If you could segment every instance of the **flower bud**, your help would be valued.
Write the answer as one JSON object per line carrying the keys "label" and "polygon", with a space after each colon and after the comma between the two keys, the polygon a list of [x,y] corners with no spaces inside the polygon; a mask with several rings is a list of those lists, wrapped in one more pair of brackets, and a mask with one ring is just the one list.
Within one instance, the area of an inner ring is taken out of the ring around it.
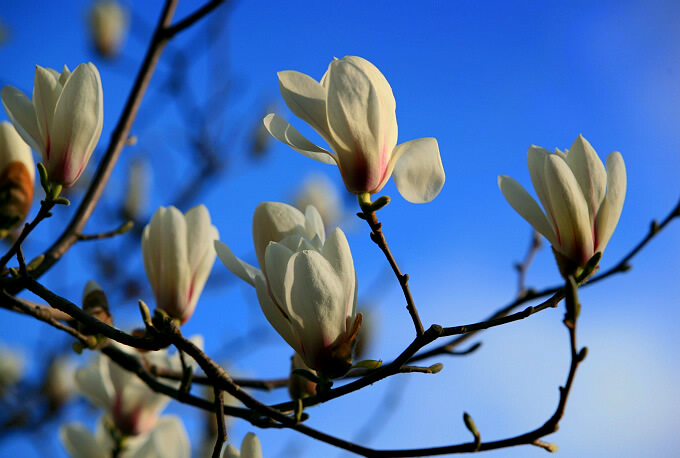
{"label": "flower bud", "polygon": [[342,200],[337,188],[324,174],[315,174],[307,177],[303,182],[294,199],[294,204],[298,209],[303,210],[310,206],[314,206],[319,212],[327,228],[335,227],[341,219],[342,213]]}
{"label": "flower bud", "polygon": [[145,212],[148,202],[151,174],[148,163],[143,160],[139,159],[134,161],[129,165],[127,185],[123,207],[123,217],[129,220],[136,220]]}
{"label": "flower bud", "polygon": [[390,85],[380,71],[369,61],[354,55],[331,62],[320,83],[308,76],[294,71],[283,71],[278,73],[280,91],[285,102],[292,112],[315,129],[330,147],[331,151],[317,146],[303,136],[285,120],[276,114],[268,114],[263,123],[272,135],[298,152],[318,161],[338,166],[347,189],[353,194],[378,193],[394,173],[396,187],[406,200],[416,203],[428,202],[435,198],[443,186],[445,177],[437,141],[433,138],[424,138],[410,141],[397,145],[396,103]]}
{"label": "flower bud", "polygon": [[75,394],[75,385],[73,380],[75,369],[71,360],[66,356],[61,356],[54,359],[50,362],[44,382],[42,386],[42,392],[48,400],[48,404],[50,411],[55,412]]}
{"label": "flower bud", "polygon": [[127,33],[129,20],[127,11],[118,1],[112,0],[99,0],[93,4],[89,17],[89,22],[91,34],[96,49],[103,57],[112,58],[119,54],[121,46]]}
{"label": "flower bud", "polygon": [[605,167],[590,144],[580,134],[569,150],[562,152],[556,149],[555,154],[540,147],[530,146],[528,153],[529,170],[534,187],[545,213],[523,187],[509,176],[501,175],[498,179],[499,187],[512,207],[551,243],[562,275],[566,278],[571,274],[577,274],[597,252],[603,252],[619,220],[626,193],[626,167],[619,152],[613,152],[607,158]]}
{"label": "flower bud", "polygon": [[104,292],[97,282],[90,280],[86,283],[82,298],[83,310],[100,321],[109,325],[113,326],[113,318],[110,312],[108,301]]}
{"label": "flower bud", "polygon": [[0,238],[4,237],[26,217],[30,209],[33,199],[35,172],[35,166],[30,148],[22,139],[10,123],[3,121],[0,125]]}
{"label": "flower bud", "polygon": [[25,359],[22,354],[1,345],[0,346],[0,399],[13,387],[21,380],[24,374]]}
{"label": "flower bud", "polygon": [[100,76],[96,67],[91,63],[82,63],[72,73],[65,65],[61,74],[52,69],[36,66],[33,100],[29,99],[23,92],[11,86],[5,86],[0,93],[2,102],[10,120],[23,140],[41,156],[51,182],[68,187],[72,186],[82,173],[101,135],[103,124],[103,94]]}
{"label": "flower bud", "polygon": [[257,436],[253,433],[247,433],[242,442],[240,451],[236,449],[233,445],[229,444],[227,446],[222,453],[221,458],[262,458],[262,450],[260,442]]}
{"label": "flower bud", "polygon": [[214,240],[219,237],[218,231],[211,223],[210,216],[205,206],[199,205],[182,214],[176,207],[160,207],[153,216],[150,223],[144,228],[141,244],[145,270],[156,299],[156,306],[172,317],[179,319],[181,323],[185,323],[193,313],[199,297],[211,271],[215,259]]}

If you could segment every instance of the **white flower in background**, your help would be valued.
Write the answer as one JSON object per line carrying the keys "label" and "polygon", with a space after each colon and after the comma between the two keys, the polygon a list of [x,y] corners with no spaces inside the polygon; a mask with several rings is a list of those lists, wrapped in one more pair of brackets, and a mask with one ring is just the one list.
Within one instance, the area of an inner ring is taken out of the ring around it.
{"label": "white flower in background", "polygon": [[230,444],[227,445],[222,454],[221,458],[263,458],[261,444],[257,436],[253,433],[247,433],[242,442],[240,451]]}
{"label": "white flower in background", "polygon": [[9,348],[0,345],[0,397],[19,382],[24,375],[25,365],[25,360],[22,354]]}
{"label": "white flower in background", "polygon": [[398,191],[406,200],[416,203],[429,202],[437,196],[444,184],[445,176],[436,139],[428,138],[413,140],[397,145],[396,103],[389,83],[376,67],[365,59],[354,56],[346,56],[340,60],[336,59],[330,64],[320,83],[307,75],[294,71],[282,71],[278,73],[280,90],[285,103],[294,114],[314,128],[328,144],[332,152],[317,146],[303,136],[285,120],[276,114],[269,114],[264,120],[265,126],[274,137],[304,155],[324,163],[338,165],[347,189],[354,194],[368,193],[373,194],[381,190],[393,174]]}
{"label": "white flower in background", "polygon": [[[125,435],[137,435],[145,433],[154,428],[160,413],[171,399],[165,395],[155,392],[148,387],[137,375],[122,368],[103,355],[98,353],[88,365],[76,371],[75,377],[76,385],[84,396],[94,404],[105,409],[107,416],[113,423],[117,431]],[[148,364],[162,368],[177,371],[182,371],[181,361],[178,354],[169,355],[167,350],[144,353],[140,353],[129,347],[112,342],[111,344],[138,357],[145,359]],[[198,345],[202,347],[202,340],[199,336],[191,339]]]}
{"label": "white flower in background", "polygon": [[531,146],[528,151],[529,170],[534,188],[544,209],[545,213],[523,187],[512,178],[501,174],[498,179],[499,186],[510,205],[540,233],[549,240],[558,256],[558,263],[564,275],[583,265],[597,252],[603,252],[618,222],[623,206],[626,190],[626,170],[621,154],[615,151],[606,158],[606,169],[593,148],[580,134],[570,148],[563,153],[556,149],[555,154],[543,148]]}
{"label": "white flower in background", "polygon": [[144,228],[141,245],[145,270],[156,299],[156,306],[184,324],[193,314],[196,304],[210,273],[216,256],[213,241],[219,237],[218,231],[211,223],[209,212],[204,205],[197,205],[183,214],[175,207],[159,207],[148,225]]}
{"label": "white flower in background", "polygon": [[48,400],[49,404],[51,410],[56,410],[73,397],[76,393],[76,388],[74,380],[75,365],[72,359],[65,355],[54,358],[49,364],[45,379],[42,386],[42,391]]}
{"label": "white flower in background", "polygon": [[3,121],[0,125],[0,238],[6,236],[9,231],[15,227],[27,216],[33,200],[35,173],[35,165],[30,148],[10,123]]}
{"label": "white flower in background", "polygon": [[89,20],[90,29],[96,50],[105,57],[115,57],[119,52],[128,30],[129,23],[128,12],[118,1],[110,0],[99,0],[94,3],[90,11]]}
{"label": "white flower in background", "polygon": [[[189,439],[183,424],[179,417],[169,415],[158,420],[153,429],[146,434],[134,437],[128,437],[124,439],[123,449],[117,457],[122,458],[189,458],[191,454]],[[76,458],[111,458],[115,443],[106,426],[106,419],[104,415],[99,419],[94,435],[84,426],[78,422],[66,424],[60,427],[59,434],[62,443],[71,457]]]}
{"label": "white flower in background", "polygon": [[145,159],[136,159],[131,162],[128,171],[127,185],[123,207],[123,216],[134,221],[139,218],[145,212],[148,203],[151,180],[151,172],[149,164]]}
{"label": "white flower in background", "polygon": [[303,182],[294,199],[294,203],[297,208],[301,210],[305,209],[310,205],[314,206],[319,212],[327,228],[331,227],[335,227],[340,220],[342,215],[342,200],[340,194],[335,186],[327,176],[323,174],[314,174],[307,177]]}
{"label": "white flower in background", "polygon": [[357,282],[350,248],[343,232],[336,228],[327,239],[320,215],[314,207],[308,207],[304,215],[294,207],[281,203],[263,202],[256,209],[253,221],[253,235],[256,254],[262,271],[238,259],[224,243],[216,241],[215,246],[219,258],[231,272],[255,287],[261,308],[270,324],[301,357],[309,367],[331,378],[342,376],[351,366],[351,353],[361,322],[361,315],[356,315]]}
{"label": "white flower in background", "polygon": [[19,90],[11,86],[5,86],[0,93],[3,105],[12,123],[25,142],[41,155],[51,181],[69,187],[74,184],[84,169],[101,135],[103,124],[103,94],[100,76],[96,67],[91,63],[82,63],[72,73],[65,65],[61,74],[52,69],[36,66],[35,79],[32,101]]}

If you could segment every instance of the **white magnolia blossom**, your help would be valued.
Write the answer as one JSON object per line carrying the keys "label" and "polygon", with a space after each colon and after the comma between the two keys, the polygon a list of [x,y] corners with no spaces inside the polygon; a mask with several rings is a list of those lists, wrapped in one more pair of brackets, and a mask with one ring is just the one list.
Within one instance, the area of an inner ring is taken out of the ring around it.
{"label": "white magnolia blossom", "polygon": [[263,458],[261,444],[258,438],[254,433],[251,432],[246,434],[242,442],[240,451],[236,449],[233,445],[229,444],[226,447],[223,451],[221,458]]}
{"label": "white magnolia blossom", "polygon": [[66,355],[62,355],[57,357],[50,362],[48,369],[42,388],[42,390],[49,402],[51,408],[56,409],[69,400],[76,394],[76,388],[74,380],[75,366],[73,359]]}
{"label": "white magnolia blossom", "polygon": [[230,271],[256,288],[258,299],[265,316],[272,326],[303,359],[308,366],[331,377],[343,376],[351,364],[351,352],[362,318],[356,314],[357,282],[350,248],[344,233],[337,228],[326,238],[323,222],[317,210],[310,205],[304,214],[290,205],[264,201],[256,209],[253,221],[253,237],[260,270],[236,258],[228,246],[219,241],[214,242],[218,256]]}
{"label": "white magnolia blossom", "polygon": [[72,72],[65,66],[61,73],[53,69],[36,66],[35,81],[31,100],[19,90],[11,86],[5,86],[0,93],[1,99],[10,120],[25,142],[41,155],[51,181],[69,187],[74,184],[84,169],[101,135],[103,124],[103,92],[99,72],[92,63],[82,63]]}
{"label": "white magnolia blossom", "polygon": [[331,62],[320,83],[307,75],[294,71],[282,71],[278,73],[280,90],[285,103],[294,114],[314,128],[327,143],[332,151],[319,147],[303,136],[285,120],[276,114],[269,114],[264,120],[265,126],[274,137],[304,155],[324,163],[338,165],[347,189],[354,194],[368,193],[373,194],[381,190],[393,174],[398,191],[406,200],[416,203],[428,202],[435,198],[443,186],[445,177],[437,141],[433,138],[422,138],[397,145],[396,103],[390,85],[380,71],[369,61],[354,55]]}
{"label": "white magnolia blossom", "polygon": [[[187,433],[180,418],[170,415],[161,418],[149,432],[138,436],[125,438],[123,451],[117,457],[122,458],[189,458],[191,454],[190,444]],[[111,458],[115,444],[106,426],[106,417],[102,416],[97,423],[94,435],[83,424],[76,422],[66,424],[60,427],[59,434],[62,443],[71,457],[76,458]]]}
{"label": "white magnolia blossom", "polygon": [[[92,403],[105,409],[107,418],[111,420],[118,431],[125,435],[137,435],[146,433],[153,429],[157,422],[159,414],[163,410],[170,400],[166,395],[152,391],[137,375],[122,368],[108,358],[98,353],[88,365],[76,371],[75,377],[76,385],[83,395]],[[144,358],[148,364],[161,368],[177,371],[183,370],[179,354],[168,355],[167,349],[153,352],[140,353],[129,347],[113,342],[111,344],[137,357]],[[202,347],[202,338],[196,337],[190,339]]]}
{"label": "white magnolia blossom", "polygon": [[498,178],[499,187],[510,205],[540,233],[548,239],[556,252],[578,267],[584,265],[596,252],[603,252],[618,222],[623,206],[626,190],[626,170],[621,154],[615,151],[606,158],[606,169],[590,144],[580,134],[569,150],[562,152],[556,149],[555,154],[545,149],[532,145],[528,151],[528,162],[532,183],[545,212],[521,185],[508,176],[502,175]]}
{"label": "white magnolia blossom", "polygon": [[8,232],[22,221],[27,215],[32,203],[34,190],[35,172],[35,165],[30,148],[9,122],[4,121],[0,123],[0,237],[4,237]]}
{"label": "white magnolia blossom", "polygon": [[24,374],[25,366],[25,360],[23,354],[2,345],[0,345],[0,396],[13,387],[20,381]]}
{"label": "white magnolia blossom", "polygon": [[144,228],[141,245],[146,273],[156,298],[156,306],[184,323],[191,317],[212,268],[216,256],[212,241],[219,237],[216,227],[212,225],[209,213],[205,206],[199,205],[182,214],[176,207],[159,207],[148,225]]}
{"label": "white magnolia blossom", "polygon": [[92,37],[96,50],[105,57],[112,57],[118,54],[128,29],[129,20],[127,11],[118,1],[112,0],[99,0],[94,3],[90,11],[89,22]]}
{"label": "white magnolia blossom", "polygon": [[313,174],[306,178],[295,196],[294,203],[297,208],[301,210],[305,209],[310,205],[314,206],[319,212],[327,228],[330,227],[335,227],[342,217],[342,200],[337,188],[325,174]]}

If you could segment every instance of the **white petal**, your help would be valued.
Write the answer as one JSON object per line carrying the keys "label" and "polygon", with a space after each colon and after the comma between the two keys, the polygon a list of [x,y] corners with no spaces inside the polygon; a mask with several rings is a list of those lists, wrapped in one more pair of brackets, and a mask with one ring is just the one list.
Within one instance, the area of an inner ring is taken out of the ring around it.
{"label": "white petal", "polygon": [[607,166],[607,195],[597,216],[596,227],[596,233],[598,244],[595,248],[598,251],[603,251],[607,244],[619,220],[625,198],[627,183],[626,171],[624,162],[619,152],[614,152],[609,154],[606,160]]}
{"label": "white petal", "polygon": [[187,433],[180,418],[168,415],[160,419],[154,428],[149,434],[147,440],[138,448],[131,453],[129,452],[124,455],[127,458],[189,458],[191,455],[190,445]]}
{"label": "white petal", "polygon": [[111,448],[106,446],[111,444],[101,443],[97,438],[80,423],[70,423],[64,425],[59,428],[59,436],[62,443],[71,457],[76,458],[108,458],[111,454]]}
{"label": "white petal", "polygon": [[262,451],[261,444],[257,436],[253,432],[247,433],[242,442],[241,447],[240,453],[242,458],[262,458]]}
{"label": "white petal", "polygon": [[222,453],[221,458],[240,458],[240,454],[239,450],[234,447],[233,445],[229,444],[228,443],[225,449],[224,449]]}
{"label": "white petal", "polygon": [[433,200],[441,190],[444,184],[445,176],[437,141],[433,138],[423,138],[403,143],[397,146],[393,153],[393,157],[396,162],[394,166],[393,173],[395,184],[401,195],[408,201],[414,203],[424,203]]}
{"label": "white petal", "polygon": [[277,73],[279,80],[279,87],[284,100],[291,112],[314,128],[327,142],[330,137],[326,113],[326,89],[311,77],[302,73],[294,71],[282,71]]}
{"label": "white petal", "polygon": [[24,141],[10,122],[2,121],[0,124],[0,151],[4,153],[0,157],[0,170],[2,170],[9,164],[15,161],[18,161],[25,165],[31,180],[34,181],[35,171],[36,167],[32,155],[30,146]]}
{"label": "white petal", "polygon": [[89,364],[75,372],[74,377],[75,384],[82,393],[89,401],[98,406],[106,409],[110,409],[113,403],[114,395],[114,387],[111,381],[109,373],[109,367],[107,362],[102,355],[98,354]]}
{"label": "white petal", "polygon": [[263,120],[264,125],[273,137],[289,146],[296,151],[306,156],[323,163],[335,165],[337,162],[336,155],[316,145],[310,141],[301,134],[283,118],[275,114],[269,114]]}
{"label": "white petal", "polygon": [[549,151],[543,148],[532,145],[528,148],[527,158],[528,166],[531,179],[534,189],[544,209],[550,223],[554,226],[555,217],[551,204],[545,179],[545,163],[548,157],[552,155]]}
{"label": "white petal", "polygon": [[294,235],[308,236],[305,217],[301,211],[290,205],[277,202],[262,202],[256,207],[253,218],[253,238],[255,250],[259,265],[263,272],[266,272],[265,259],[265,251],[270,242],[278,242],[287,236]]}
{"label": "white petal", "polygon": [[324,223],[320,214],[316,207],[310,205],[305,208],[305,227],[307,231],[307,238],[313,239],[315,235],[318,236],[322,243],[325,239],[325,228]]}
{"label": "white petal", "polygon": [[3,105],[10,120],[19,134],[30,147],[39,154],[43,154],[45,147],[38,125],[34,106],[30,99],[21,91],[11,86],[5,86],[0,92],[0,96]]}
{"label": "white petal", "polygon": [[552,207],[555,213],[556,233],[559,245],[556,249],[581,265],[585,264],[593,254],[593,239],[592,228],[588,212],[588,207],[579,185],[567,164],[559,156],[552,155],[546,159],[545,168],[545,177]]}
{"label": "white petal", "polygon": [[189,308],[193,309],[204,287],[214,263],[216,255],[214,245],[214,241],[219,238],[219,234],[215,226],[211,224],[210,216],[207,208],[203,205],[199,205],[187,211],[185,217],[187,228],[187,239],[189,270],[191,275],[191,283],[189,289],[191,293]]}
{"label": "white petal", "polygon": [[279,306],[283,308],[285,313],[290,317],[290,312],[289,303],[286,299],[288,295],[284,285],[289,262],[294,253],[291,249],[281,243],[271,242],[267,247],[265,253],[266,276],[270,291],[273,299]]}
{"label": "white petal", "polygon": [[232,273],[253,286],[255,286],[255,281],[257,277],[262,275],[259,269],[256,268],[249,264],[242,261],[235,256],[228,246],[219,240],[215,240],[214,245],[217,255],[222,262]]}
{"label": "white petal", "polygon": [[348,242],[344,233],[341,229],[337,228],[329,235],[323,249],[323,255],[335,270],[342,284],[342,288],[345,298],[345,317],[354,317],[356,314],[356,296],[357,290],[356,275],[352,256]]}
{"label": "white petal", "polygon": [[513,209],[519,213],[533,228],[547,238],[552,245],[558,246],[556,237],[552,227],[536,202],[524,188],[516,181],[509,176],[501,175],[498,178],[498,184],[504,196]]}
{"label": "white petal", "polygon": [[58,164],[63,162],[65,169],[62,173],[64,178],[64,184],[68,186],[77,179],[87,163],[99,139],[103,124],[103,99],[101,81],[97,69],[91,64],[80,64],[70,75],[64,87],[55,109],[51,140],[52,144],[51,149],[57,157],[50,156],[50,163],[53,159]]}
{"label": "white petal", "polygon": [[588,205],[591,224],[594,224],[596,215],[605,196],[606,184],[607,175],[603,164],[595,151],[585,138],[579,135],[570,148],[565,160],[571,169],[583,193],[583,195]]}
{"label": "white petal", "polygon": [[276,304],[269,295],[267,285],[262,277],[257,277],[256,282],[256,289],[259,303],[266,318],[279,335],[296,351],[301,351],[300,340],[296,335],[292,327],[288,316],[283,309]]}
{"label": "white petal", "polygon": [[47,156],[45,160],[49,158],[52,147],[51,144],[54,139],[53,124],[53,119],[57,102],[62,91],[62,87],[58,79],[58,75],[54,70],[36,66],[33,94],[33,102],[40,132],[48,147],[46,152]]}

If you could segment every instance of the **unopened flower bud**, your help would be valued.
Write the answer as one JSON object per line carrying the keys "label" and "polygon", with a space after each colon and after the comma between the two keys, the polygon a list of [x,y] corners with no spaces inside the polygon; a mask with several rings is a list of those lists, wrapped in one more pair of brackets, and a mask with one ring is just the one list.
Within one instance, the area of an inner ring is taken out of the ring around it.
{"label": "unopened flower bud", "polygon": [[31,206],[33,198],[35,173],[35,166],[30,148],[23,140],[10,123],[3,121],[0,125],[0,238],[4,237],[26,217]]}
{"label": "unopened flower bud", "polygon": [[130,165],[128,173],[128,178],[124,204],[123,209],[123,217],[130,220],[136,220],[142,215],[146,208],[148,202],[148,198],[150,181],[150,171],[148,163],[140,159],[133,161]]}
{"label": "unopened flower bud", "polygon": [[24,372],[25,361],[22,355],[18,352],[0,345],[0,399],[9,390],[13,387],[22,379]]}
{"label": "unopened flower bud", "polygon": [[95,2],[90,12],[89,22],[92,38],[96,49],[103,57],[110,58],[114,57],[119,54],[121,46],[127,33],[129,22],[128,17],[128,13],[119,2],[112,0],[102,0]]}
{"label": "unopened flower bud", "polygon": [[42,388],[43,393],[47,399],[49,408],[52,412],[56,411],[75,394],[75,389],[74,376],[75,368],[72,361],[67,356],[61,356],[54,359],[50,362]]}
{"label": "unopened flower bud", "polygon": [[[110,312],[108,301],[106,295],[98,284],[94,280],[89,280],[85,286],[82,300],[83,310],[90,315],[102,322],[111,326],[113,325],[113,318]],[[79,323],[79,330],[84,333],[92,333],[86,325]],[[103,344],[106,340],[100,343]]]}

